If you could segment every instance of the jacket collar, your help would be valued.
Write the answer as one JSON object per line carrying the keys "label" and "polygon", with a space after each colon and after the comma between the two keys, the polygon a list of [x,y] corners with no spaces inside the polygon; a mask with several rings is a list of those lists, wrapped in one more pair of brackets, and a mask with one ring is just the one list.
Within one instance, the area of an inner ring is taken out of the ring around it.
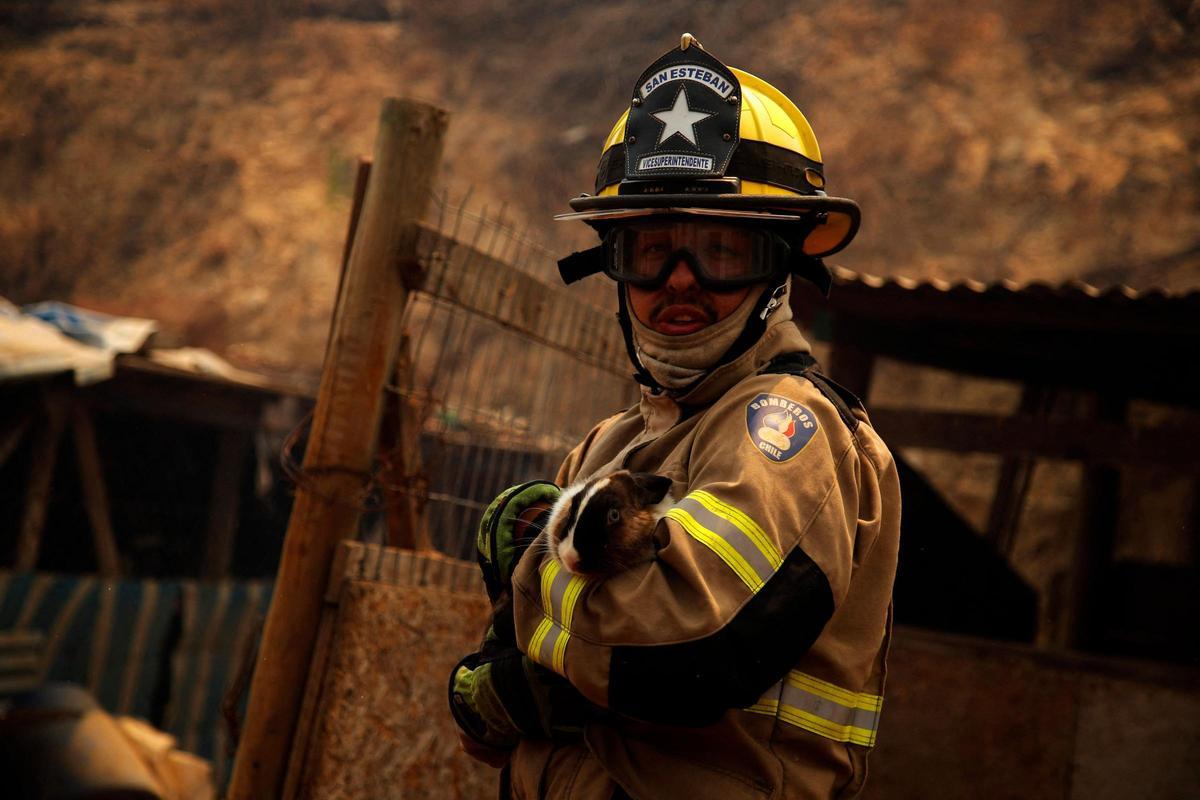
{"label": "jacket collar", "polygon": [[[767,329],[757,343],[735,360],[716,369],[684,394],[669,398],[679,405],[695,408],[709,406],[740,381],[756,373],[779,354],[794,352],[811,352],[811,347],[795,323],[789,320],[772,326]],[[650,393],[649,389],[643,388],[644,395]],[[666,398],[658,397],[659,401]]]}

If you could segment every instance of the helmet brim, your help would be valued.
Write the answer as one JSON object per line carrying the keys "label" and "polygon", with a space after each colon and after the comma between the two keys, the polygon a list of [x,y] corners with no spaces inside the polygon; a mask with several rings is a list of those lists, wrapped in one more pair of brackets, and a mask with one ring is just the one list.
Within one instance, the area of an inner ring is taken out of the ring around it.
{"label": "helmet brim", "polygon": [[747,219],[774,220],[786,224],[816,213],[825,214],[824,221],[818,224],[805,240],[804,251],[808,256],[823,257],[840,251],[852,241],[861,224],[861,210],[853,200],[826,196],[711,194],[672,194],[584,196],[571,199],[569,203],[575,213],[555,216],[555,220],[582,220],[594,226],[617,219],[658,214],[692,214]]}

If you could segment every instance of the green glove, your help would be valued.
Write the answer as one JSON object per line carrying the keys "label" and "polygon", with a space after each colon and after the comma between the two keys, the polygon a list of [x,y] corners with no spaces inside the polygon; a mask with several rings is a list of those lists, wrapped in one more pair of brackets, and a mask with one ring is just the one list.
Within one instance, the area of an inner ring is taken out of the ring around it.
{"label": "green glove", "polygon": [[561,494],[561,489],[551,482],[538,480],[525,483],[505,490],[487,507],[480,524],[476,540],[478,559],[488,593],[493,605],[509,592],[513,572],[520,558],[538,532],[537,526],[530,526],[529,535],[518,538],[515,532],[517,517],[532,505],[540,502],[553,504]]}
{"label": "green glove", "polygon": [[462,730],[478,742],[493,748],[508,749],[515,747],[519,739],[526,737],[562,739],[580,737],[584,722],[595,710],[565,679],[533,662],[513,647],[485,662],[478,653],[467,656],[452,669],[449,683],[450,705],[454,718]]}

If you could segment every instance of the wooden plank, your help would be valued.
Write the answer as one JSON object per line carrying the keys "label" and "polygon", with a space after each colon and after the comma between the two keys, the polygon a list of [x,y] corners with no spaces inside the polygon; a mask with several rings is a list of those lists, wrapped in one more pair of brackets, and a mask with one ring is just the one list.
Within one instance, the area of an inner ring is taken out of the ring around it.
{"label": "wooden plank", "polygon": [[[1104,590],[1108,582],[1120,510],[1120,470],[1112,465],[1089,465],[1084,471],[1082,484],[1081,519],[1072,566],[1072,611],[1068,619],[1073,620],[1071,646],[1075,649],[1094,649],[1101,644],[1104,632],[1102,612]],[[1120,423],[1127,417],[1128,402],[1125,398],[1109,395],[1096,398],[1094,414],[1097,418]]]}
{"label": "wooden plank", "polygon": [[117,372],[112,379],[88,388],[87,394],[93,407],[134,412],[152,417],[192,423],[221,429],[234,428],[249,432],[260,427],[263,405],[279,396],[274,390],[257,388],[165,369],[123,356],[118,362]]}
{"label": "wooden plank", "polygon": [[85,508],[91,528],[98,573],[107,577],[116,576],[120,573],[119,553],[112,527],[108,499],[96,437],[90,410],[83,402],[75,402],[72,411],[72,426]]}
{"label": "wooden plank", "polygon": [[20,416],[11,420],[8,426],[0,435],[0,468],[4,465],[22,441],[32,421],[32,414],[25,413]]}
{"label": "wooden plank", "polygon": [[[1193,405],[1200,403],[1200,380],[1178,366],[1179,354],[1200,351],[1200,341],[1179,336],[1160,338],[1091,331],[1085,326],[1066,330],[1057,321],[1052,326],[1034,321],[1025,322],[1023,313],[1010,319],[998,318],[991,323],[950,321],[935,315],[909,320],[852,316],[820,308],[807,310],[808,324],[820,338],[828,338],[829,330],[836,330],[836,335],[875,355],[966,374],[1099,392],[1105,391],[1118,371],[1125,391],[1132,397]],[[1163,341],[1171,341],[1171,347],[1163,347]]]}
{"label": "wooden plank", "polygon": [[[425,511],[427,502],[428,482],[424,472],[420,447],[420,438],[427,409],[415,398],[392,391],[388,396],[381,440],[388,453],[382,458],[381,475],[387,500],[386,515],[389,546],[426,550],[432,548]],[[399,387],[415,385],[410,377],[414,368],[409,338],[406,334],[401,341],[394,385]]]}
{"label": "wooden plank", "polygon": [[1109,421],[1052,419],[1030,415],[1001,416],[995,415],[876,407],[870,411],[872,423],[891,447],[917,447],[962,452],[981,452],[1008,455],[1114,464],[1175,464],[1183,468],[1200,469],[1200,452],[1194,447],[1200,433],[1196,428],[1135,427]]}
{"label": "wooden plank", "polygon": [[53,476],[60,444],[68,412],[69,400],[63,388],[52,385],[44,390],[42,397],[42,409],[45,417],[44,424],[37,432],[33,447],[31,467],[14,560],[14,569],[19,572],[33,570],[37,564]]}
{"label": "wooden plank", "polygon": [[[1002,462],[986,529],[986,537],[999,552],[1007,556],[1013,552],[1019,527],[1020,519],[1036,462],[1030,457],[1007,455]],[[1018,407],[1018,414],[1044,417],[1053,405],[1054,391],[1036,384],[1025,384]]]}
{"label": "wooden plank", "polygon": [[[371,160],[360,156],[356,162],[354,191],[346,238],[344,244],[335,299],[340,297],[345,276],[358,226],[364,199],[372,165]],[[327,341],[327,347],[333,340],[333,327],[335,320],[335,316],[331,314],[330,325],[330,331]]]}
{"label": "wooden plank", "polygon": [[[630,370],[620,338],[620,331],[607,312],[580,300],[563,287],[551,286],[497,258],[462,242],[453,243],[443,234],[426,226],[422,226],[420,250],[424,253],[448,252],[441,281],[422,287],[435,296],[471,311],[477,315],[513,329],[538,342],[623,376]],[[580,335],[569,342],[546,337],[546,316],[556,308],[564,305],[570,308],[569,318]],[[486,290],[470,289],[479,286],[479,271],[490,278]]]}
{"label": "wooden plank", "polygon": [[355,177],[351,214],[349,219],[347,235],[345,240],[339,278],[338,292],[336,296],[340,295],[341,285],[352,250],[372,165],[370,159],[359,157],[356,164]]}
{"label": "wooden plank", "polygon": [[246,457],[251,441],[244,432],[230,429],[219,430],[209,503],[201,576],[206,579],[228,578],[234,552],[239,515],[241,487],[245,475]]}
{"label": "wooden plank", "polygon": [[252,685],[245,728],[227,797],[248,800],[280,797],[317,636],[329,566],[340,539],[355,534],[360,514],[357,499],[374,458],[383,403],[383,387],[392,374],[402,328],[402,316],[407,294],[396,264],[417,258],[417,224],[428,202],[432,180],[440,160],[448,116],[444,111],[421,103],[390,98],[383,102],[373,164],[355,240],[337,306],[303,468],[308,480],[298,486]]}

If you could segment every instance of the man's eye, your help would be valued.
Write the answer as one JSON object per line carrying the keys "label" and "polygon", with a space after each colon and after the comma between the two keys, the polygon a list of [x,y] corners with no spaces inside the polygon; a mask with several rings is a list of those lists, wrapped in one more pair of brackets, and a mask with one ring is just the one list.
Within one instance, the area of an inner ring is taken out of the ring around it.
{"label": "man's eye", "polygon": [[614,508],[610,508],[607,513],[607,521],[611,524],[618,522],[620,519],[620,513],[618,509]]}
{"label": "man's eye", "polygon": [[735,257],[739,252],[734,248],[720,243],[713,243],[708,246],[707,253],[711,258],[728,258]]}

